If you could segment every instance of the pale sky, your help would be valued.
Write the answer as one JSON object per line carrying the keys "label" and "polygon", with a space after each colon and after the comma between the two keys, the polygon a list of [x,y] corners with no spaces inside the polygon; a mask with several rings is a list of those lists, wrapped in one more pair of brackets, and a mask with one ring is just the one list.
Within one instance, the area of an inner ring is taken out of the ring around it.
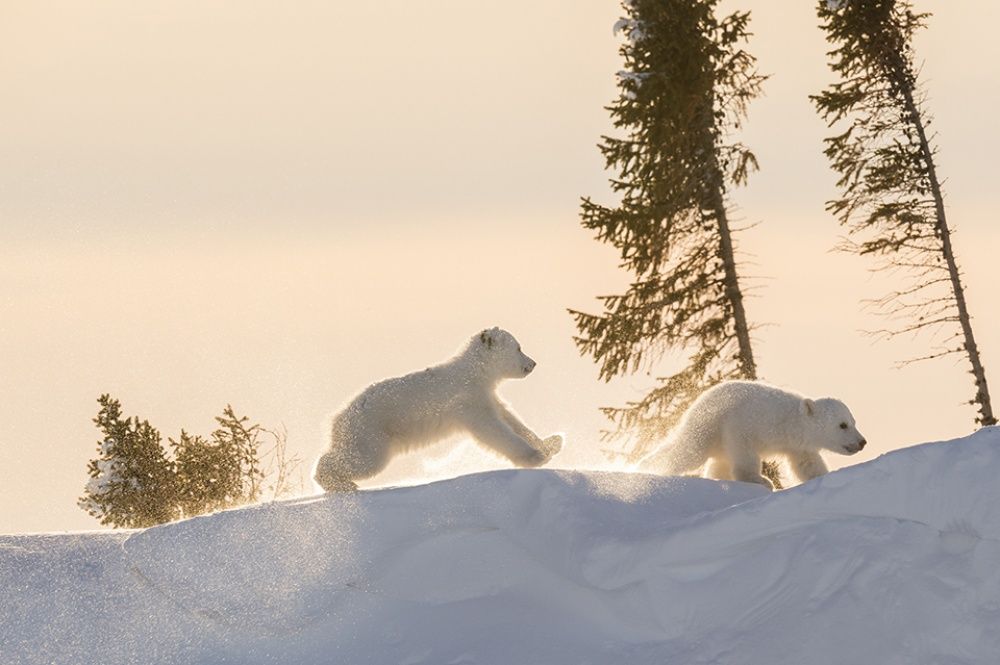
{"label": "pale sky", "polygon": [[[567,432],[566,449],[554,466],[602,466],[599,405],[618,405],[653,385],[646,375],[602,385],[592,360],[576,354],[567,307],[598,310],[594,295],[616,292],[626,283],[613,254],[578,225],[578,197],[590,194],[611,204],[597,141],[612,128],[606,111],[621,64],[611,27],[621,12],[616,2],[545,0],[486,3],[397,0],[377,3],[177,2],[6,2],[0,29],[0,457],[7,474],[0,488],[0,533],[97,528],[99,524],[76,506],[99,435],[91,422],[102,391],[119,397],[127,414],[150,420],[167,437],[186,430],[206,434],[227,402],[266,426],[286,425],[292,450],[311,463],[323,444],[323,419],[367,383],[442,361],[479,328],[508,327],[540,365],[530,378],[504,385],[503,394],[538,433]],[[830,252],[841,232],[822,206],[835,192],[820,142],[826,131],[807,98],[830,80],[811,2],[753,1],[738,4],[753,11],[751,50],[770,77],[741,138],[756,151],[763,170],[733,197],[746,230],[738,237],[753,297],[747,305],[762,377],[815,396],[838,395],[850,405],[871,446],[855,458],[828,457],[833,467],[862,461],[898,447],[966,434],[973,429],[972,387],[963,362],[942,361],[895,371],[892,361],[925,352],[927,340],[875,344],[858,331],[880,325],[859,303],[883,293],[894,283],[861,258]],[[956,245],[994,399],[1000,397],[1000,320],[989,291],[997,278],[994,197],[1000,136],[993,123],[998,94],[992,30],[1000,11],[992,2],[917,3],[937,13],[917,43],[930,96]],[[467,444],[400,461],[379,482],[410,482],[505,464]]]}

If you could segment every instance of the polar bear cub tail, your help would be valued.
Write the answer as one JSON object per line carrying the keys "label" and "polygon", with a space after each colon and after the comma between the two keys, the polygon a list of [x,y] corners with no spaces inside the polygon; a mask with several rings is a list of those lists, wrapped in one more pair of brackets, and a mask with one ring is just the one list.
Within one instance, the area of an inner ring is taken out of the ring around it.
{"label": "polar bear cub tail", "polygon": [[679,438],[675,436],[670,436],[664,445],[640,460],[637,467],[639,471],[667,475],[680,475],[700,469],[707,462],[707,456],[700,453],[703,447],[696,445],[678,445]]}
{"label": "polar bear cub tail", "polygon": [[702,421],[699,417],[707,410],[704,405],[705,399],[700,397],[683,413],[678,423],[671,431],[662,445],[639,461],[637,467],[639,471],[668,475],[680,475],[693,472],[702,468],[708,460],[713,441],[718,435],[714,423]]}

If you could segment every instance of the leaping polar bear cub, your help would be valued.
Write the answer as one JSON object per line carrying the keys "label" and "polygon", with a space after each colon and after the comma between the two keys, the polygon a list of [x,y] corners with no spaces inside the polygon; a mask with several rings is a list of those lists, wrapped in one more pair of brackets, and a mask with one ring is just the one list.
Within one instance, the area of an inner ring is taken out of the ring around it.
{"label": "leaping polar bear cub", "polygon": [[773,489],[772,483],[761,474],[762,457],[786,456],[794,473],[803,482],[826,473],[828,469],[819,452],[823,450],[849,455],[859,452],[866,444],[849,409],[842,401],[832,398],[813,399],[757,381],[726,381],[706,390],[687,409],[663,446],[640,461],[639,470],[671,475],[697,470],[710,460],[704,475],[711,478],[758,483]]}
{"label": "leaping polar bear cub", "polygon": [[426,446],[454,434],[468,433],[478,442],[502,455],[521,468],[543,465],[562,448],[562,436],[557,434],[543,440],[525,425],[501,400],[496,392],[498,384],[505,379],[526,377],[537,364],[522,352],[520,345],[510,332],[494,327],[475,335],[458,355],[441,364],[400,377],[387,379],[369,386],[333,417],[330,434],[330,448],[317,460],[313,478],[326,491],[348,491],[357,489],[356,481],[373,477],[384,469],[392,458],[401,453]]}

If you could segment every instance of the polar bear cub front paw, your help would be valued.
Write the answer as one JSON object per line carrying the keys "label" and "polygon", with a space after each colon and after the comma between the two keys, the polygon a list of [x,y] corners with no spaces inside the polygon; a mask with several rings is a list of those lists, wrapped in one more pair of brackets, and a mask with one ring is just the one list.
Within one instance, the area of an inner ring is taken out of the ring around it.
{"label": "polar bear cub front paw", "polygon": [[547,461],[560,452],[564,442],[564,438],[562,434],[554,434],[540,441],[539,449]]}

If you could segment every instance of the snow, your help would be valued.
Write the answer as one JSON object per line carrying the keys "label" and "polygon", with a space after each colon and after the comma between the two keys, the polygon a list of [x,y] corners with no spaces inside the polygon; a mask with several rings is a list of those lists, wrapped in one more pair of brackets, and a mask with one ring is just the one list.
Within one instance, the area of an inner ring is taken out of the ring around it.
{"label": "snow", "polygon": [[616,73],[616,75],[620,80],[632,83],[634,86],[639,87],[645,79],[649,77],[649,73],[638,73],[625,70],[621,70]]}
{"label": "snow", "polygon": [[[113,458],[100,458],[96,460],[98,474],[87,481],[84,497],[80,499],[79,505],[93,514],[103,514],[103,508],[93,498],[103,495],[113,487],[123,483],[120,461]],[[107,455],[111,447],[110,441],[105,441],[102,445],[102,454]],[[130,482],[133,487],[138,487],[138,481],[131,477]]]}
{"label": "snow", "polygon": [[623,34],[628,42],[635,45],[646,37],[646,33],[644,27],[644,23],[639,20],[631,18],[621,18],[615,22],[612,28],[613,35]]}
{"label": "snow", "polygon": [[623,94],[627,99],[634,100],[637,98],[636,90],[639,88],[644,80],[649,77],[649,73],[640,73],[624,70],[620,70],[615,75],[625,84],[632,84],[623,86]]}
{"label": "snow", "polygon": [[140,531],[0,537],[0,629],[4,662],[26,663],[498,663],[831,663],[994,663],[1000,650],[1000,471],[1000,428],[989,428],[965,439],[907,448],[773,495],[757,485],[596,471],[517,470],[482,473],[426,485],[293,500],[234,510]]}

